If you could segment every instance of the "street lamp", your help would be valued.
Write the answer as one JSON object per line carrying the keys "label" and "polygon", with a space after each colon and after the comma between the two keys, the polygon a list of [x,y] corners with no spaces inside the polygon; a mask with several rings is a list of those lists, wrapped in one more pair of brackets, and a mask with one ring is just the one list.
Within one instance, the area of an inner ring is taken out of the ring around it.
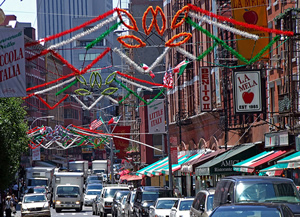
{"label": "street lamp", "polygon": [[30,130],[32,127],[34,122],[38,121],[36,120],[45,119],[54,119],[54,116],[41,116],[43,117],[39,117],[33,120],[30,126]]}

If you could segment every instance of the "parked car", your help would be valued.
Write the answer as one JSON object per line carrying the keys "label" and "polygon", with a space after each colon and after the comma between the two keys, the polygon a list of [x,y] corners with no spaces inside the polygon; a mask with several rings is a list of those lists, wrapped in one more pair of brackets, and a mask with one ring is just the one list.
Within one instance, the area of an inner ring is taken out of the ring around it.
{"label": "parked car", "polygon": [[130,191],[131,190],[127,190],[123,191],[124,190],[120,191],[117,191],[114,196],[113,198],[113,202],[111,210],[112,216],[113,217],[117,217],[117,208],[119,204],[120,203],[123,196],[127,195]]}
{"label": "parked car", "polygon": [[243,203],[241,204],[230,204],[217,207],[211,214],[210,217],[294,217],[294,215],[291,210],[288,206],[284,204],[274,203]]}
{"label": "parked car", "polygon": [[84,194],[84,205],[87,206],[92,206],[92,204],[98,194],[99,196],[101,192],[101,190],[87,190]]}
{"label": "parked car", "polygon": [[125,206],[127,198],[127,195],[126,195],[122,196],[122,197],[119,203],[118,204],[116,214],[117,212],[116,216],[119,217],[124,217],[125,215]]}
{"label": "parked car", "polygon": [[232,176],[230,177],[226,177],[220,180],[217,184],[213,202],[213,208],[226,204],[247,203],[266,203],[270,202],[275,203],[284,203],[288,205],[294,214],[300,215],[300,198],[299,193],[294,183],[291,179],[279,177],[257,176]]}
{"label": "parked car", "polygon": [[124,213],[125,211],[125,217],[131,217],[133,216],[133,212],[134,200],[136,192],[135,190],[134,190],[130,192],[127,196],[125,207],[124,210],[125,208]]}
{"label": "parked car", "polygon": [[151,205],[149,209],[149,217],[158,217],[156,216],[165,217],[169,217],[170,213],[170,210],[173,206],[176,201],[178,201],[178,198],[168,197],[166,198],[157,198],[157,199],[154,204],[155,205]]}
{"label": "parked car", "polygon": [[100,199],[100,195],[97,195],[95,199],[93,200],[92,205],[92,214],[95,215],[99,215],[99,207]]}
{"label": "parked car", "polygon": [[100,195],[99,212],[100,216],[105,217],[107,216],[107,214],[111,213],[112,208],[113,198],[114,194],[118,191],[126,190],[129,191],[129,188],[127,187],[115,186],[112,186],[108,187],[104,187]]}
{"label": "parked car", "polygon": [[190,209],[190,216],[193,217],[208,217],[211,213],[213,209],[213,201],[215,190],[213,189],[209,189],[205,190],[200,190],[197,194],[193,201],[192,205]]}
{"label": "parked car", "polygon": [[157,198],[166,197],[172,197],[173,193],[171,189],[161,187],[145,186],[137,188],[135,197],[134,202],[133,215],[131,216],[142,217],[148,217],[149,215],[149,208],[152,204],[153,205]]}
{"label": "parked car", "polygon": [[86,182],[87,185],[93,183],[102,183],[101,177],[100,177],[97,175],[91,175],[87,177]]}
{"label": "parked car", "polygon": [[170,213],[170,217],[178,217],[189,216],[190,214],[190,212],[191,206],[194,200],[194,198],[179,198],[174,204],[172,208],[171,209]]}
{"label": "parked car", "polygon": [[23,198],[22,202],[18,203],[21,205],[21,217],[32,216],[45,216],[49,217],[51,216],[50,207],[49,203],[44,193],[37,193],[35,194],[25,194]]}

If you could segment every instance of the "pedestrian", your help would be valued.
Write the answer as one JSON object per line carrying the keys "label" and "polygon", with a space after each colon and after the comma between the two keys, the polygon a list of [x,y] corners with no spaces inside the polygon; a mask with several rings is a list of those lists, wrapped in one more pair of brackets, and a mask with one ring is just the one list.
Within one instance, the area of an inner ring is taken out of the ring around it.
{"label": "pedestrian", "polygon": [[15,183],[12,189],[13,189],[13,193],[14,195],[18,195],[18,185],[19,184]]}
{"label": "pedestrian", "polygon": [[9,194],[6,198],[5,203],[5,211],[6,217],[11,217],[11,211],[12,213],[11,206],[11,200],[10,202],[11,197]]}
{"label": "pedestrian", "polygon": [[16,207],[18,202],[18,198],[13,194],[12,195],[11,200],[10,198],[12,205],[13,203],[12,213],[14,213],[15,215],[16,211]]}
{"label": "pedestrian", "polygon": [[207,188],[212,188],[213,187],[210,183],[210,181],[206,181]]}

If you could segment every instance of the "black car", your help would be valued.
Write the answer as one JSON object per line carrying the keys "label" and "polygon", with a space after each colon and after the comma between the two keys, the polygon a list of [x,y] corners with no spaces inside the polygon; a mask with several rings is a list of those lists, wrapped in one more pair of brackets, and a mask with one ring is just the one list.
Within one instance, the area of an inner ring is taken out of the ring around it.
{"label": "black car", "polygon": [[173,193],[171,189],[160,187],[147,186],[145,187],[141,187],[137,188],[136,193],[134,200],[133,215],[133,217],[147,217],[149,216],[149,212],[150,206],[154,204],[157,198],[164,197],[172,197]]}
{"label": "black car", "polygon": [[117,212],[118,214],[117,209],[118,205],[121,201],[121,198],[126,195],[127,195],[131,192],[129,191],[119,190],[121,191],[118,191],[114,194],[112,206],[112,217],[117,217]]}
{"label": "black car", "polygon": [[274,203],[255,203],[249,204],[241,203],[243,204],[226,205],[217,207],[212,213],[209,217],[251,217],[255,216],[266,217],[294,217],[294,215],[291,210],[288,206],[284,204]]}
{"label": "black car", "polygon": [[213,208],[227,204],[248,203],[283,203],[287,205],[291,209],[294,214],[300,215],[300,196],[294,183],[291,179],[279,177],[257,176],[232,176],[230,177],[226,177],[220,180],[217,184],[214,196],[213,203]]}

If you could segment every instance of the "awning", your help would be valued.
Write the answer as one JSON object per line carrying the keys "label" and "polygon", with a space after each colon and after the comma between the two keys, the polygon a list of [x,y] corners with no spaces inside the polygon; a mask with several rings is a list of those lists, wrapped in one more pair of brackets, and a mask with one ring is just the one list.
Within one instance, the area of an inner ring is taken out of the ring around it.
{"label": "awning", "polygon": [[296,152],[292,154],[276,162],[278,163],[270,167],[260,170],[260,175],[278,176],[282,174],[283,170],[289,168],[299,168],[300,166],[300,161],[299,156],[300,158],[300,152]]}
{"label": "awning", "polygon": [[215,157],[225,152],[227,150],[223,149],[219,149],[219,150],[213,152],[205,153],[198,157],[193,159],[194,160],[188,161],[182,164],[181,171],[182,172],[190,173],[195,172],[195,168],[205,163]]}
{"label": "awning", "polygon": [[142,176],[132,175],[126,180],[129,181],[133,181],[142,180]]}
{"label": "awning", "polygon": [[281,156],[287,152],[286,150],[275,150],[271,151],[265,151],[248,159],[233,165],[233,170],[239,172],[243,172],[252,173],[255,171],[255,167],[259,166],[268,162],[280,156]]}
{"label": "awning", "polygon": [[261,169],[259,175],[261,176],[265,175],[272,176],[280,176],[282,174],[283,170],[287,168],[288,164],[289,163],[279,163],[281,164],[276,164],[266,168],[262,170]]}
{"label": "awning", "polygon": [[[146,175],[151,177],[155,175],[169,174],[168,173],[168,166],[169,164],[168,157],[167,157],[162,160],[160,160],[140,170],[136,172],[136,175]],[[178,158],[178,164],[173,164],[172,167],[172,172],[173,170],[175,171],[181,168],[181,164],[185,162],[187,160],[188,156],[189,155],[179,155]],[[164,169],[164,173],[162,172]],[[166,171],[167,169],[167,173]]]}
{"label": "awning", "polygon": [[248,144],[243,144],[236,146],[235,146],[228,151],[209,161],[197,167],[195,171],[197,176],[207,175],[226,174],[231,174],[234,172],[233,169],[233,165],[258,153],[257,152],[256,144],[252,143],[246,143]]}
{"label": "awning", "polygon": [[165,158],[154,163],[149,165],[150,166],[144,167],[144,168],[137,171],[136,174],[137,175],[145,175],[152,176],[152,172],[153,170],[161,165],[166,164],[164,163],[168,162],[168,157]]}
{"label": "awning", "polygon": [[126,174],[130,173],[130,171],[126,169],[124,170],[123,170],[117,174],[121,175],[120,176],[126,175]]}

